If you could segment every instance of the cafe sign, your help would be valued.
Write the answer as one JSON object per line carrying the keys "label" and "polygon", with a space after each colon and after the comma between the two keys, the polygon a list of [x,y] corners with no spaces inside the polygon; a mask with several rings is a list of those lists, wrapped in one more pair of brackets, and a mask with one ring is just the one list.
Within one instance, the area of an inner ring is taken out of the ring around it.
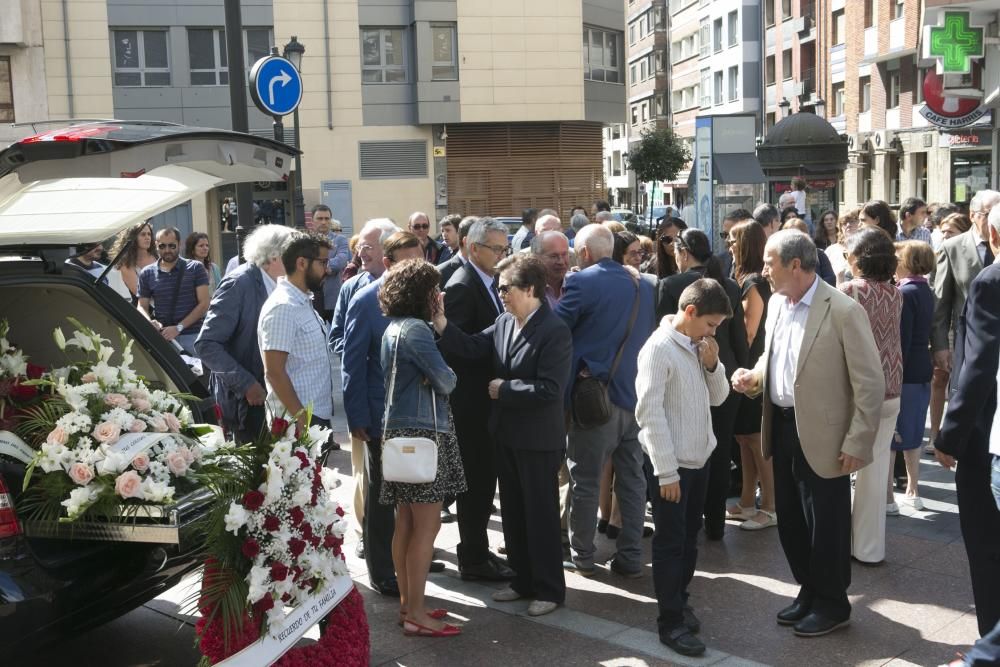
{"label": "cafe sign", "polygon": [[943,76],[930,69],[926,74],[922,84],[925,104],[918,112],[931,123],[942,128],[958,128],[966,126],[975,122],[987,114],[988,109],[982,105],[981,100],[974,98],[956,97],[946,95],[943,86]]}

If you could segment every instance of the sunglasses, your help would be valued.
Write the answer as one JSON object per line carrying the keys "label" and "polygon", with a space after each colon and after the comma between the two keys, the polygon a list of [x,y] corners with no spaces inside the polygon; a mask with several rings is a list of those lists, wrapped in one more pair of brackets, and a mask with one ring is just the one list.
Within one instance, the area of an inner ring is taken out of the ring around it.
{"label": "sunglasses", "polygon": [[720,231],[719,234],[720,239],[724,240],[728,240],[729,236],[729,233],[725,231]]}
{"label": "sunglasses", "polygon": [[660,239],[660,243],[665,245],[669,245],[673,243],[674,241],[674,237],[670,236],[662,236]]}
{"label": "sunglasses", "polygon": [[411,227],[416,230],[416,229],[425,230],[430,228],[429,224],[415,224]]}
{"label": "sunglasses", "polygon": [[161,243],[156,245],[159,250],[169,249],[174,250],[179,246],[175,243]]}

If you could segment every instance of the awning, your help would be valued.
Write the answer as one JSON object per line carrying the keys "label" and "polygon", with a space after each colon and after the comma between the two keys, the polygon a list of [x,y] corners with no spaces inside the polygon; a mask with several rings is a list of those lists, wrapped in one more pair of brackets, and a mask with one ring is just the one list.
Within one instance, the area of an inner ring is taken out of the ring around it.
{"label": "awning", "polygon": [[745,153],[737,154],[713,155],[713,177],[720,184],[726,185],[735,184],[745,184],[766,183],[767,181],[755,154]]}

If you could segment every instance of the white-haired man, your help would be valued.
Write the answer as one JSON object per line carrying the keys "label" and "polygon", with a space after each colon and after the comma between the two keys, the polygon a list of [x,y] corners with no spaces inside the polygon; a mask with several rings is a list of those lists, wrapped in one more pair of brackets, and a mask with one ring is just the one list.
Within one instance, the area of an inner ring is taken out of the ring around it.
{"label": "white-haired man", "polygon": [[278,278],[286,274],[280,255],[293,230],[282,225],[263,225],[256,228],[245,240],[243,249],[246,262],[225,276],[214,293],[200,333],[193,345],[203,364],[210,372],[210,387],[221,414],[222,426],[240,442],[249,442],[259,435],[265,423],[265,397],[263,364],[255,333],[262,305],[274,289]]}

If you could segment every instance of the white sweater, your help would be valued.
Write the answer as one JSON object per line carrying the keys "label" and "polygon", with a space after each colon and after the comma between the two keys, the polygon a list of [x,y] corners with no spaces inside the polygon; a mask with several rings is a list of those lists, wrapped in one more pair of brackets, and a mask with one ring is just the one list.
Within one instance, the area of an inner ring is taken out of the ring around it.
{"label": "white sweater", "polygon": [[690,339],[673,328],[672,317],[667,315],[639,352],[638,363],[636,418],[641,429],[639,439],[652,464],[661,486],[679,481],[678,467],[697,469],[705,465],[717,444],[712,428],[710,407],[722,404],[730,392],[725,367],[720,361],[713,372],[707,371],[691,346]]}

